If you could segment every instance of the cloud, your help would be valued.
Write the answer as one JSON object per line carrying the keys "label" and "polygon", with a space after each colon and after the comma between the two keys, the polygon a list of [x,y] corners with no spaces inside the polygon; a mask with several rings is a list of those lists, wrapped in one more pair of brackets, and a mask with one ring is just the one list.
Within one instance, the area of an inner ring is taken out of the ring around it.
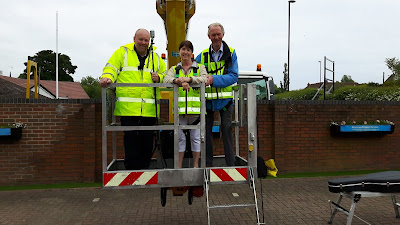
{"label": "cloud", "polygon": [[[70,56],[72,63],[79,67],[73,77],[77,81],[86,76],[98,77],[108,59],[118,47],[132,41],[134,32],[139,28],[153,29],[156,33],[155,42],[159,53],[166,52],[166,38],[163,21],[156,12],[156,0],[139,1],[125,0],[111,2],[103,0],[95,1],[81,0],[59,1],[39,0],[34,2],[24,0],[20,1],[0,1],[0,70],[8,75],[11,70],[15,78],[25,69],[23,64],[27,58],[42,50],[49,49],[56,51],[56,11],[59,11],[59,52]],[[319,62],[326,56],[335,61],[335,79],[339,81],[344,74],[349,75],[357,82],[381,82],[384,71],[388,76],[390,72],[383,63],[386,57],[399,57],[400,46],[396,44],[400,36],[400,30],[395,27],[399,19],[398,12],[400,2],[395,0],[368,1],[354,0],[328,0],[324,1],[312,0],[297,0],[291,7],[291,23],[290,66],[291,89],[302,89],[309,83],[319,82]],[[288,40],[288,2],[255,0],[245,2],[237,0],[197,0],[196,11],[190,22],[190,28],[187,38],[193,42],[196,55],[211,44],[207,36],[207,26],[213,22],[221,22],[226,30],[225,39],[229,45],[237,50],[240,70],[255,70],[256,64],[261,63],[264,71],[273,76],[276,84],[283,79],[283,64],[287,62]]]}

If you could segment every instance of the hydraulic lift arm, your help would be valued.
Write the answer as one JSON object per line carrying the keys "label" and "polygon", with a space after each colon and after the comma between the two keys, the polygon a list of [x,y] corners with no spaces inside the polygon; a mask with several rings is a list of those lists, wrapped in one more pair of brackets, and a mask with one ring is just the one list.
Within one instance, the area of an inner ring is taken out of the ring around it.
{"label": "hydraulic lift arm", "polygon": [[165,30],[167,35],[167,50],[168,54],[167,63],[167,68],[177,64],[180,60],[179,55],[179,43],[186,39],[187,34],[189,25],[189,21],[195,12],[195,0],[156,0],[156,6],[157,12],[164,21]]}

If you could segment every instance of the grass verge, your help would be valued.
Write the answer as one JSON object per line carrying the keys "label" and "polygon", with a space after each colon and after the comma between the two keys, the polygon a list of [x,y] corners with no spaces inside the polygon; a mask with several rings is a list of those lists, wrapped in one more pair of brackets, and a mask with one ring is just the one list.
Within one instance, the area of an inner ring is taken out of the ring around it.
{"label": "grass verge", "polygon": [[278,172],[278,176],[276,178],[274,177],[267,177],[270,178],[274,179],[281,178],[292,178],[311,177],[320,177],[339,176],[349,176],[362,175],[371,173],[382,172],[386,170],[363,170],[361,171],[336,171],[332,172],[304,173],[290,173],[281,175],[280,176]]}
{"label": "grass verge", "polygon": [[102,187],[102,183],[60,183],[56,184],[48,184],[28,185],[20,185],[4,186],[0,186],[0,191],[8,191],[25,190],[44,189],[57,189],[72,188],[76,188],[95,187]]}

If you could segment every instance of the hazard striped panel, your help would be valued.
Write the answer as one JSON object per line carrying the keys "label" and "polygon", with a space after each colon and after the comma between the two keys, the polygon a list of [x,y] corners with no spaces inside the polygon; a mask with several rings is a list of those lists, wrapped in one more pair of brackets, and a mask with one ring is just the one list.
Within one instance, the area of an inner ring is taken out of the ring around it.
{"label": "hazard striped panel", "polygon": [[247,168],[227,168],[223,169],[210,169],[210,182],[217,182],[236,181],[246,181],[247,179]]}
{"label": "hazard striped panel", "polygon": [[147,171],[145,172],[128,172],[108,173],[104,173],[104,187],[129,186],[134,185],[148,185],[157,184],[158,182],[158,172],[156,171]]}

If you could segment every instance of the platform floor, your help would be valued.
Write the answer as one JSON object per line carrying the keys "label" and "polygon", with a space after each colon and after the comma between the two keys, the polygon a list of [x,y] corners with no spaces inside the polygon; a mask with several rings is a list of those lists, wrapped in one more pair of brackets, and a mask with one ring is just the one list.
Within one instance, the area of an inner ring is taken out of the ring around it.
{"label": "platform floor", "polygon": [[[46,225],[63,224],[67,225],[94,224],[98,225],[121,224],[139,224],[143,225],[150,224],[187,224],[194,225],[207,224],[206,197],[195,198],[192,205],[188,205],[186,194],[180,197],[172,196],[172,192],[168,190],[166,207],[162,207],[160,203],[160,189],[105,190],[100,188],[81,188],[79,189],[65,189],[14,191],[0,192],[0,224],[4,225],[13,224],[35,224]],[[303,224],[308,225],[316,224],[320,225],[326,224],[330,216],[330,207],[327,200],[336,200],[338,196],[328,191],[328,180],[335,177],[320,177],[316,178],[302,178],[270,179],[262,180],[265,218],[265,223],[271,225]],[[390,196],[386,197],[364,198],[358,203],[355,214],[373,224],[378,225],[400,224],[400,219],[396,219]],[[210,195],[213,204],[225,204],[229,202],[236,202],[240,203],[251,199],[251,190],[248,185],[237,185],[219,186],[211,186]],[[228,210],[217,210],[211,211],[211,224],[256,224],[254,207]],[[333,224],[345,224],[346,219],[343,213],[337,213]],[[261,195],[260,182],[257,182],[259,206],[261,211]],[[343,198],[343,206],[350,206],[350,199]],[[354,218],[353,225],[363,224],[358,219]],[[240,197],[233,197],[232,193],[237,193]]]}

